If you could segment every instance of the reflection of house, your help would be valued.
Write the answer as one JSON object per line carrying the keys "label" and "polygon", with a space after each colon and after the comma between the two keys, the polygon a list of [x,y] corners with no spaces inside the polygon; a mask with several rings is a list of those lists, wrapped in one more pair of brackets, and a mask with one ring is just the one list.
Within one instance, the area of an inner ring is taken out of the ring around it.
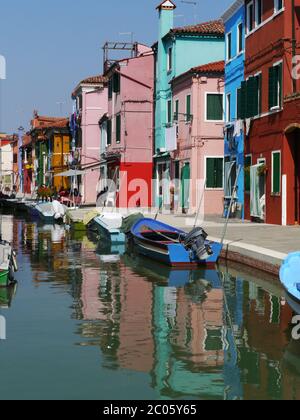
{"label": "reflection of house", "polygon": [[300,36],[300,1],[287,1],[271,0],[260,2],[246,0],[245,5],[247,13],[246,24],[246,38],[245,77],[247,81],[242,84],[242,91],[243,117],[248,118],[247,125],[247,138],[245,142],[247,163],[251,167],[251,183],[250,194],[245,195],[245,215],[247,219],[258,218],[271,224],[292,225],[300,222],[300,157],[299,138],[300,134],[299,115],[299,97],[300,87],[299,74],[293,72],[293,60],[297,63],[297,58],[300,50],[299,46]]}
{"label": "reflection of house", "polygon": [[[225,171],[224,183],[225,191],[225,210],[227,211],[230,204],[239,166],[241,170],[238,180],[237,189],[234,206],[231,210],[232,214],[243,219],[244,209],[244,140],[243,131],[244,127],[240,118],[240,101],[241,83],[244,79],[245,20],[245,13],[244,0],[237,0],[228,9],[223,16],[225,27],[226,51],[225,82],[225,119],[226,123],[225,130],[225,163],[224,167]],[[247,179],[247,185],[250,176]]]}
{"label": "reflection of house", "polygon": [[153,88],[154,84],[153,53],[151,49],[143,45],[136,44],[135,52],[133,57],[117,61],[108,69],[105,75],[108,79],[108,115],[100,121],[102,136],[105,140],[106,148],[102,156],[105,162],[102,169],[102,173],[107,175],[108,179],[113,180],[117,188],[111,189],[115,194],[114,201],[117,206],[122,208],[147,207],[151,206],[152,185],[153,127]]}
{"label": "reflection of house", "polygon": [[87,173],[82,178],[79,187],[82,197],[83,204],[95,204],[97,197],[97,186],[100,174],[99,164],[100,158],[100,135],[99,120],[103,115],[107,113],[107,82],[105,77],[100,75],[88,78],[79,83],[72,95],[75,105],[76,110],[71,119],[71,126],[75,143],[72,149],[72,157],[70,161],[71,166],[75,168],[86,169]]}
{"label": "reflection of house", "polygon": [[[171,155],[173,163],[170,177],[181,180],[181,188],[176,195],[179,199],[178,207],[185,212],[189,211],[194,213],[198,207],[203,193],[202,205],[204,214],[221,214],[223,207],[223,158],[224,154],[223,121],[224,61],[220,61],[193,68],[172,80],[172,93],[174,109],[174,114],[171,118],[170,127],[166,129],[167,139],[173,137],[172,142],[174,151]],[[202,192],[206,179],[205,192]]]}

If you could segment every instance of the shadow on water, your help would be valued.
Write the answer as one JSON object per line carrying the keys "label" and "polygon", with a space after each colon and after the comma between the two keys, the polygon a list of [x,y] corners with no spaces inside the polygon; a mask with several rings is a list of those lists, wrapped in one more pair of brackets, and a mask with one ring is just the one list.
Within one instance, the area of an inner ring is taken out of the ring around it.
{"label": "shadow on water", "polygon": [[[35,334],[46,325],[52,332],[51,338],[43,335],[44,344],[55,341],[70,355],[68,363],[62,365],[54,381],[62,383],[66,398],[74,398],[75,376],[87,368],[85,385],[76,397],[95,398],[99,397],[124,398],[132,398],[131,388],[138,398],[215,399],[298,399],[300,395],[300,343],[292,340],[292,310],[283,298],[284,294],[277,280],[260,272],[236,265],[220,265],[218,270],[173,270],[138,256],[95,241],[94,237],[67,231],[61,226],[45,226],[25,221],[17,216],[6,223],[7,235],[11,235],[21,263],[17,299],[11,310],[15,314],[13,321],[18,324],[18,311],[26,301],[26,311],[35,311],[43,319],[30,334],[35,345],[29,350],[39,352],[39,339]],[[44,363],[53,369],[58,363],[54,353],[46,352]],[[33,355],[29,367],[33,373],[37,368]],[[37,384],[32,380],[28,386],[35,392]],[[12,357],[7,349],[6,359]],[[28,308],[28,298],[32,304]]]}

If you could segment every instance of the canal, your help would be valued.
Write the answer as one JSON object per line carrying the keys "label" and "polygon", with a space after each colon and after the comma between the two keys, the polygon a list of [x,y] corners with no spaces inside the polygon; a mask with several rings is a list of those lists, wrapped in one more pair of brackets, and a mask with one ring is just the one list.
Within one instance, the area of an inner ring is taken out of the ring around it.
{"label": "canal", "polygon": [[0,341],[0,399],[148,399],[300,399],[300,343],[291,339],[293,313],[285,301],[279,282],[267,275],[233,265],[220,265],[218,271],[173,271],[129,253],[111,256],[112,252],[85,235],[73,233],[60,226],[42,226],[18,216],[2,215],[2,230],[4,238],[12,241],[18,254],[19,271],[17,275],[18,285],[13,289],[0,291],[0,315],[6,319],[6,340]]}

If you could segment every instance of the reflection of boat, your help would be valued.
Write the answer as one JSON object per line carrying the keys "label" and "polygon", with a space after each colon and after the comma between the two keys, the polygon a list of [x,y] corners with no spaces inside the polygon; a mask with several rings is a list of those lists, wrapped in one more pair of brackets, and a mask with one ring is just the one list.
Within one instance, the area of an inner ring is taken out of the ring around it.
{"label": "reflection of boat", "polygon": [[219,243],[207,241],[207,235],[202,228],[193,229],[192,232],[188,233],[173,227],[152,219],[148,219],[144,218],[135,223],[131,229],[131,233],[138,252],[147,257],[171,266],[200,266],[213,267],[218,260],[223,246]]}
{"label": "reflection of boat", "polygon": [[14,274],[17,269],[16,256],[10,244],[6,241],[0,241],[0,287],[6,287],[10,285],[14,280]]}
{"label": "reflection of boat", "polygon": [[300,261],[300,252],[296,252],[288,255],[281,267],[280,272],[280,279],[283,286],[285,290],[288,295],[287,299],[291,307],[295,310],[294,307],[298,309],[296,312],[299,313],[300,299],[300,281],[299,277]]}
{"label": "reflection of boat", "polygon": [[156,263],[144,257],[140,256],[125,254],[122,260],[125,264],[131,268],[139,275],[153,281],[159,282],[160,285],[165,285],[169,287],[182,287],[201,280],[202,285],[208,288],[222,289],[222,283],[218,271],[214,270],[199,269],[197,270],[179,270],[162,264]]}
{"label": "reflection of boat", "polygon": [[16,293],[17,289],[17,284],[16,282],[11,285],[11,286],[4,288],[0,288],[0,308],[4,308],[2,309],[8,308],[11,306],[12,300],[14,297]]}

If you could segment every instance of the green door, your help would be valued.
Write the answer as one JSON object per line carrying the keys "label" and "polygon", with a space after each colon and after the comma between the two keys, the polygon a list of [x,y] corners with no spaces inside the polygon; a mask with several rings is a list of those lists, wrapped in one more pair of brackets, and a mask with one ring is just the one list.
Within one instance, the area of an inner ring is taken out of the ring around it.
{"label": "green door", "polygon": [[181,175],[182,191],[181,200],[181,204],[183,209],[189,209],[190,183],[190,164],[186,162],[182,169]]}

